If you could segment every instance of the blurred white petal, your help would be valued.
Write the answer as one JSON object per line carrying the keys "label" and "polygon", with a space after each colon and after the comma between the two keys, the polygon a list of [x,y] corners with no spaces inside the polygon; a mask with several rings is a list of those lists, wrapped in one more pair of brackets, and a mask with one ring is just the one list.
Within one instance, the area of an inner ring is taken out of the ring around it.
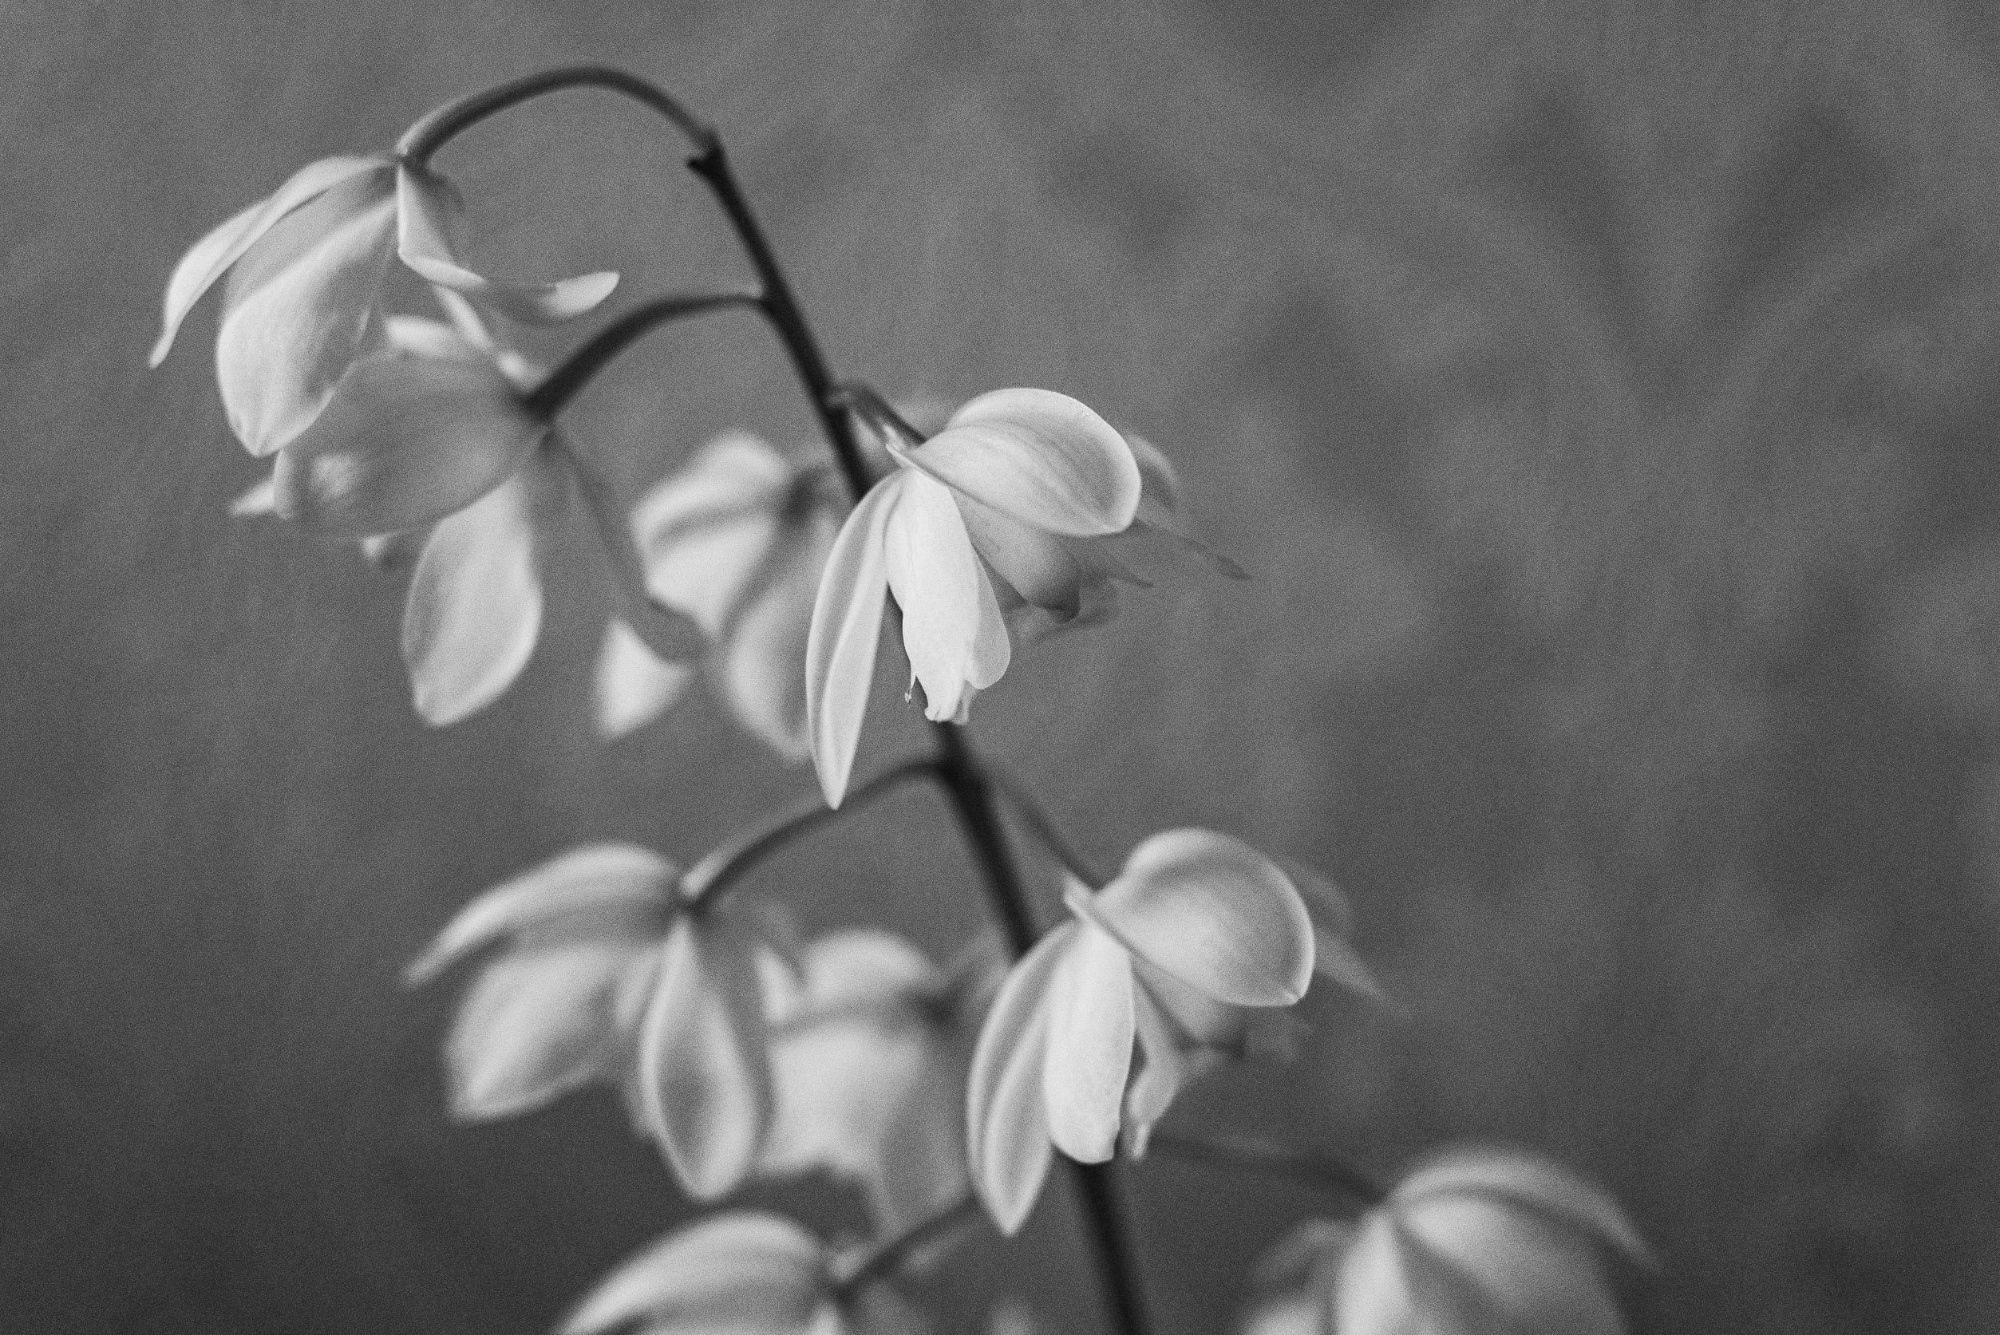
{"label": "blurred white petal", "polygon": [[615,272],[599,272],[551,283],[525,283],[494,280],[469,271],[457,262],[449,239],[463,206],[455,191],[443,179],[427,169],[400,162],[395,170],[398,217],[398,252],[402,261],[426,280],[474,298],[513,319],[527,323],[553,323],[572,319],[593,309],[609,296],[619,280]]}
{"label": "blurred white petal", "polygon": [[162,331],[149,356],[149,364],[157,367],[169,352],[179,326],[192,306],[242,255],[284,217],[338,185],[366,172],[381,172],[385,185],[390,163],[382,157],[338,156],[316,161],[300,169],[269,197],[254,203],[212,230],[184,254],[170,277],[164,300]]}
{"label": "blurred white petal", "polygon": [[404,976],[413,985],[429,981],[450,965],[493,942],[512,936],[529,945],[546,945],[587,936],[623,935],[636,924],[658,924],[676,874],[674,866],[652,850],[626,843],[599,843],[573,849],[485,892],[457,914]]}
{"label": "blurred white petal", "polygon": [[644,1249],[601,1282],[560,1325],[561,1335],[597,1335],[641,1322],[647,1331],[708,1335],[764,1335],[805,1330],[827,1289],[824,1249],[818,1240],[792,1221],[762,1212],[732,1212],[703,1220]]}
{"label": "blurred white petal", "polygon": [[332,536],[355,537],[397,531],[435,522],[471,504],[513,475],[547,433],[545,425],[528,416],[507,380],[490,360],[378,355],[355,361],[324,410],[279,456],[276,489],[281,513]]}
{"label": "blurred white petal", "polygon": [[600,737],[619,738],[657,717],[677,701],[693,678],[695,670],[688,664],[666,662],[655,656],[628,624],[614,619],[608,625],[598,654],[594,676],[594,722]]}
{"label": "blurred white petal", "polygon": [[539,635],[543,605],[529,479],[523,470],[465,508],[439,520],[418,556],[404,610],[400,645],[412,688],[414,710],[432,727],[460,722],[498,698],[526,666]]}
{"label": "blurred white petal", "polygon": [[388,257],[395,205],[386,197],[341,222],[264,280],[238,293],[235,283],[219,329],[216,359],[219,387],[231,428],[252,455],[266,456],[289,444],[318,417],[352,363],[363,350]]}
{"label": "blurred white petal", "polygon": [[665,943],[657,991],[641,1028],[637,1075],[646,1120],[685,1190],[697,1199],[712,1200],[732,1190],[751,1170],[771,1119],[773,1095],[754,939],[741,927],[714,913],[677,919]]}

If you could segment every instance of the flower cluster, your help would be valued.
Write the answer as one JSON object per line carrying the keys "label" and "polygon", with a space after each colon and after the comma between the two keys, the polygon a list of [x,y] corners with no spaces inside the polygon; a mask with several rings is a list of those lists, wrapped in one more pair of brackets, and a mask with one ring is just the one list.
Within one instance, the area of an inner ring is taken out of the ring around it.
{"label": "flower cluster", "polygon": [[[688,1196],[713,1202],[753,1179],[823,1172],[860,1192],[878,1235],[866,1249],[835,1248],[794,1222],[754,1211],[720,1214],[660,1240],[611,1275],[568,1317],[564,1334],[902,1335],[922,1323],[894,1286],[981,1211],[1004,1234],[1024,1226],[1057,1155],[1088,1166],[1183,1141],[1155,1128],[1187,1084],[1222,1061],[1281,1046],[1315,974],[1362,994],[1382,995],[1351,943],[1348,903],[1326,879],[1215,831],[1177,828],[1145,838],[1101,887],[1077,869],[1051,819],[1009,788],[1066,871],[1063,921],[1038,935],[996,796],[1004,787],[957,730],[1023,647],[1055,631],[1096,623],[1161,567],[1243,572],[1179,530],[1181,483],[1165,456],[1076,399],[1047,389],[1005,388],[971,398],[926,438],[864,386],[836,386],[712,131],[659,89],[620,72],[587,65],[539,74],[439,109],[413,126],[395,153],[322,159],[216,228],[187,252],[169,279],[156,365],[203,294],[224,282],[215,365],[228,427],[270,474],[235,506],[380,551],[415,549],[400,644],[418,715],[435,726],[464,720],[506,692],[535,652],[554,526],[580,508],[594,526],[611,606],[595,674],[597,732],[616,738],[663,712],[701,675],[742,728],[788,762],[814,761],[820,796],[687,868],[633,843],[576,847],[488,891],[458,913],[407,971],[412,983],[467,975],[445,1048],[452,1113],[470,1121],[524,1114],[589,1083],[613,1087]],[[618,282],[608,271],[541,285],[482,277],[459,257],[462,203],[429,156],[463,127],[553,88],[588,85],[620,91],[665,116],[695,149],[688,163],[721,203],[759,279],[755,290],[661,297],[614,318],[547,374],[510,349],[495,320],[561,323],[599,308]],[[1501,1330],[1554,1321],[1592,1335],[1620,1328],[1609,1262],[1645,1251],[1609,1200],[1556,1167],[1520,1157],[1458,1155],[1419,1170],[1356,1224],[1318,1226],[1286,1250],[1284,1293],[1257,1317],[1257,1331]],[[568,398],[648,328],[729,308],[754,311],[777,333],[834,446],[831,461],[799,461],[742,432],[715,439],[628,508],[555,422]],[[934,781],[955,810],[1018,959],[979,936],[943,969],[895,934],[854,928],[803,940],[782,909],[738,893],[745,867],[907,778]],[[852,782],[885,622],[891,621],[939,746],[859,784]],[[1126,1335],[1146,1335],[1112,1191],[1084,1193]],[[436,295],[445,321],[386,309],[391,257]]]}
{"label": "flower cluster", "polygon": [[1513,1152],[1461,1149],[1436,1157],[1406,1177],[1382,1204],[1357,1223],[1315,1221],[1303,1226],[1275,1251],[1265,1266],[1266,1285],[1275,1291],[1248,1326],[1248,1335],[1393,1335],[1397,1332],[1436,1329],[1488,1335],[1527,1330],[1558,1330],[1583,1335],[1621,1335],[1626,1328],[1615,1290],[1616,1279],[1657,1267],[1654,1257],[1615,1203],[1592,1184],[1548,1160]]}

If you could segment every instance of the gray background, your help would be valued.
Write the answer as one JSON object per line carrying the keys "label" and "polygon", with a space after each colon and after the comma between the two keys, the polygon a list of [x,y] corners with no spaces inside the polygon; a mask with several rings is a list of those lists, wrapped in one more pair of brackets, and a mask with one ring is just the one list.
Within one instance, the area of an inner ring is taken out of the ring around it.
{"label": "gray background", "polygon": [[[1450,1137],[1506,1138],[1560,1154],[1614,1187],[1670,1266],[1639,1312],[1652,1331],[1979,1330],[1999,1320],[1994,1038],[2000,938],[2000,459],[1993,451],[2000,68],[1984,8],[1914,3],[1021,4],[245,3],[0,3],[0,460],[0,1328],[49,1332],[525,1332],[543,1329],[609,1264],[684,1213],[657,1161],[595,1093],[497,1128],[450,1127],[435,1066],[450,993],[406,995],[396,972],[460,902],[522,866],[588,837],[638,837],[684,858],[809,780],[758,755],[704,698],[618,746],[589,739],[584,685],[605,606],[562,552],[547,638],[520,686],[469,725],[432,734],[410,715],[395,649],[399,581],[281,527],[227,521],[224,506],[258,472],[222,425],[201,314],[164,370],[145,372],[162,282],[187,243],[314,156],[379,147],[442,98],[563,59],[609,59],[666,82],[719,122],[839,368],[903,395],[1032,383],[1077,393],[1182,463],[1199,531],[1258,575],[1137,595],[1113,626],[1029,653],[978,708],[977,737],[1035,779],[1100,862],[1164,825],[1208,823],[1331,868],[1359,903],[1359,940],[1412,1012],[1400,1023],[1321,997],[1303,1061],[1206,1085],[1178,1113],[1189,1125],[1260,1126],[1389,1166]],[[480,129],[440,160],[473,199],[477,259],[537,277],[613,265],[633,296],[735,271],[726,240],[656,124],[614,99],[572,94]],[[803,444],[810,424],[758,331],[729,322],[652,339],[577,405],[574,423],[634,491],[727,424]],[[940,807],[911,796],[777,867],[764,883],[821,926],[885,917],[943,950],[976,913]],[[1253,1256],[1314,1200],[1158,1162],[1137,1175],[1149,1281],[1167,1333],[1225,1329]],[[1064,1206],[1052,1197],[1024,1242],[971,1252],[933,1286],[957,1330],[993,1292],[1028,1293],[1056,1332],[1087,1330],[1092,1309]],[[872,735],[882,754],[919,736],[885,674]],[[810,1188],[759,1195],[837,1225],[853,1203]]]}

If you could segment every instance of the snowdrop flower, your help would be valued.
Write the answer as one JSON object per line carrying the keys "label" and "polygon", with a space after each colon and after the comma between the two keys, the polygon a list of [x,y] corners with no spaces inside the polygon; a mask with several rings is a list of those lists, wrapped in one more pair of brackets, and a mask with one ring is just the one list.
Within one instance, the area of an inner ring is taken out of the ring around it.
{"label": "snowdrop flower", "polygon": [[618,1330],[641,1335],[913,1335],[923,1327],[913,1311],[886,1286],[873,1282],[851,1290],[841,1279],[842,1261],[818,1239],[791,1220],[763,1212],[738,1211],[715,1216],[668,1236],[633,1257],[603,1281],[559,1327],[560,1335],[605,1335]]}
{"label": "snowdrop flower", "polygon": [[585,1083],[610,1082],[623,1087],[639,1128],[658,1142],[688,1194],[710,1200],[734,1188],[753,1169],[773,1106],[759,959],[774,949],[759,926],[727,908],[685,903],[676,867],[651,850],[613,842],[574,849],[486,893],[458,914],[406,973],[412,985],[430,981],[454,964],[499,945],[506,947],[483,964],[460,1006],[446,1051],[453,1113],[470,1121],[526,1113]]}
{"label": "snowdrop flower", "polygon": [[897,467],[861,499],[834,541],[815,600],[806,653],[808,725],[814,759],[828,803],[837,806],[845,792],[867,702],[886,595],[894,591],[913,679],[923,685],[927,718],[963,722],[974,694],[1000,680],[1012,652],[999,589],[1041,608],[1076,608],[1086,576],[1072,543],[1126,530],[1137,514],[1143,487],[1139,467],[1126,440],[1084,404],[1063,395],[1030,388],[990,392],[965,404],[936,436],[919,445],[890,444]]}
{"label": "snowdrop flower", "polygon": [[[180,325],[198,299],[226,273],[230,278],[217,344],[218,381],[231,429],[254,456],[268,456],[292,442],[326,410],[346,381],[381,343],[382,322],[376,307],[392,249],[423,278],[518,320],[545,322],[572,318],[598,305],[616,285],[616,274],[596,273],[552,284],[517,284],[488,279],[461,266],[447,237],[456,230],[462,206],[453,188],[428,168],[383,155],[329,157],[300,169],[274,193],[216,227],[183,256],[170,278],[164,300],[163,329],[149,359],[157,367],[170,350]],[[376,367],[365,385],[344,392],[360,402],[411,393]]]}
{"label": "snowdrop flower", "polygon": [[998,950],[979,949],[949,975],[902,938],[877,930],[835,932],[810,943],[800,954],[797,973],[774,969],[766,984],[776,1110],[759,1171],[776,1175],[823,1168],[862,1186],[881,1235],[899,1234],[942,1211],[967,1195],[964,1093],[972,1039],[1000,972]]}
{"label": "snowdrop flower", "polygon": [[[1206,1025],[1210,1007],[1269,1008],[1288,1006],[1304,995],[1314,970],[1314,928],[1301,895],[1277,864],[1230,836],[1199,830],[1176,830],[1152,836],[1136,847],[1117,877],[1093,897],[1073,880],[1064,898],[1075,917],[1047,933],[1012,969],[995,999],[973,1055],[968,1098],[968,1144],[973,1183],[1002,1232],[1018,1231],[1039,1192],[1054,1148],[1087,1163],[1112,1157],[1127,1108],[1149,1121],[1159,1115],[1185,1076],[1176,1027]],[[1127,1095],[1136,1038],[1149,1064],[1169,1068]]]}
{"label": "snowdrop flower", "polygon": [[1446,1329],[1480,1335],[1529,1330],[1557,1330],[1578,1335],[1620,1335],[1626,1328],[1613,1285],[1618,1269],[1651,1269],[1657,1263],[1615,1202],[1588,1181],[1547,1160],[1521,1153],[1463,1149],[1436,1158],[1401,1182],[1385,1202],[1353,1225],[1311,1225],[1284,1246],[1285,1259],[1274,1279],[1290,1278],[1299,1288],[1270,1302],[1250,1328],[1258,1335],[1383,1335],[1415,1329]]}
{"label": "snowdrop flower", "polygon": [[[801,762],[808,756],[804,664],[814,596],[840,520],[839,482],[827,467],[796,467],[755,436],[735,432],[712,441],[682,470],[657,484],[633,510],[630,527],[644,562],[646,587],[655,600],[688,614],[699,626],[709,646],[702,657],[711,683],[740,724],[788,761]],[[597,722],[600,733],[613,738],[642,725],[676,702],[694,675],[693,664],[661,660],[622,619],[610,624],[599,655],[596,680]]]}

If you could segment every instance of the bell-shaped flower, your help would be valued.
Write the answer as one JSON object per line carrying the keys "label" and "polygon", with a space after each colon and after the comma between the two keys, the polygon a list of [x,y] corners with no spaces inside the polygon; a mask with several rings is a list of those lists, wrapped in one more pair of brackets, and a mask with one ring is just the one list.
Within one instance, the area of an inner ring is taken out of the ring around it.
{"label": "bell-shaped flower", "polygon": [[[699,626],[708,644],[702,658],[710,682],[740,724],[790,762],[804,761],[808,753],[804,666],[814,596],[840,521],[839,481],[826,466],[799,467],[755,436],[735,432],[710,442],[685,468],[657,484],[632,511],[631,529],[644,563],[647,590],[656,601],[685,613]],[[691,664],[661,659],[622,619],[611,622],[599,654],[596,679],[597,723],[602,735],[618,737],[656,716],[679,698],[696,672]]]}
{"label": "bell-shaped flower", "polygon": [[823,1169],[861,1186],[880,1235],[901,1233],[964,1198],[967,1192],[964,1093],[972,1040],[999,974],[998,951],[979,949],[947,974],[908,942],[884,931],[855,930],[834,933],[810,943],[799,955],[797,972],[773,970],[766,987],[776,1110],[759,1169],[774,1176]]}
{"label": "bell-shaped flower", "polygon": [[1031,388],[990,392],[965,404],[936,436],[919,445],[891,444],[897,467],[862,498],[836,536],[815,600],[806,653],[808,725],[815,762],[828,803],[837,806],[846,789],[870,689],[879,632],[890,591],[900,608],[903,644],[931,720],[963,721],[974,694],[1000,679],[1012,654],[999,589],[1041,607],[1077,607],[1084,575],[1065,540],[1098,538],[1125,530],[1137,515],[1142,489],[1140,469],[1126,440],[1088,407],[1068,396]]}
{"label": "bell-shaped flower", "polygon": [[[1498,1335],[1525,1330],[1563,1331],[1577,1335],[1617,1335],[1627,1329],[1616,1291],[1617,1281],[1657,1263],[1614,1200],[1585,1179],[1545,1159],[1521,1153],[1464,1149],[1441,1155],[1406,1178],[1383,1203],[1352,1226],[1315,1226],[1286,1245],[1294,1290],[1276,1297],[1253,1328],[1263,1335],[1310,1331],[1355,1335],[1385,1335],[1419,1328]],[[1303,1324],[1308,1312],[1318,1324]]]}
{"label": "bell-shaped flower", "polygon": [[[1004,1233],[1018,1230],[1035,1201],[1055,1147],[1081,1162],[1103,1161],[1114,1154],[1126,1108],[1136,1040],[1150,1063],[1179,1062],[1175,1028],[1193,1023],[1186,1003],[1238,1008],[1283,1008],[1303,997],[1314,971],[1314,928],[1301,894],[1278,865],[1240,841],[1208,830],[1175,830],[1152,836],[1135,848],[1117,877],[1093,896],[1072,880],[1064,900],[1075,916],[1046,934],[1010,971],[995,999],[975,1049],[969,1082],[968,1145],[973,1181],[988,1211]],[[1142,1093],[1137,1113],[1157,1118],[1183,1077],[1175,1074]],[[1158,989],[1163,979],[1175,989],[1164,997]]]}
{"label": "bell-shaped flower", "polygon": [[[226,273],[230,278],[216,345],[218,381],[231,429],[254,456],[269,456],[293,441],[328,407],[351,372],[380,342],[382,320],[377,305],[392,249],[423,278],[517,319],[547,322],[571,318],[598,305],[616,285],[616,274],[596,273],[554,284],[513,284],[481,277],[461,265],[448,238],[458,229],[462,206],[453,188],[428,168],[383,155],[324,158],[299,170],[273,193],[218,226],[186,252],[170,277],[164,300],[163,329],[149,359],[155,367],[165,358],[190,308]],[[378,369],[359,397],[389,392]]]}
{"label": "bell-shaped flower", "polygon": [[755,1166],[773,1108],[760,959],[774,949],[759,924],[728,907],[686,903],[676,867],[654,852],[627,844],[597,844],[568,852],[486,893],[458,914],[407,972],[412,984],[429,981],[456,963],[501,948],[484,959],[459,1008],[445,1049],[452,1111],[466,1120],[484,1120],[529,1111],[587,1082],[608,1082],[622,1087],[639,1128],[658,1142],[682,1186],[697,1199],[712,1199],[734,1188]]}
{"label": "bell-shaped flower", "polygon": [[632,1257],[597,1286],[559,1326],[560,1335],[605,1335],[629,1331],[637,1335],[916,1335],[924,1326],[910,1306],[880,1281],[853,1286],[842,1281],[843,1259],[794,1221],[764,1212],[736,1211],[714,1216],[663,1238]]}

